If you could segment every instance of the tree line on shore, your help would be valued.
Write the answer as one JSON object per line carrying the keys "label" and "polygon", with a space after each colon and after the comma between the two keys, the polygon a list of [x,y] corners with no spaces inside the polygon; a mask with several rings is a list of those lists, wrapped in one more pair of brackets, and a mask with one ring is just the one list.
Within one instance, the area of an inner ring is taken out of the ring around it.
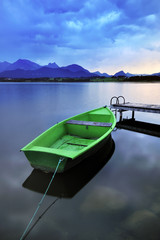
{"label": "tree line on shore", "polygon": [[122,76],[114,77],[116,76],[110,77],[99,77],[81,78],[49,78],[45,77],[41,78],[0,78],[0,82],[160,82],[160,76],[156,75],[149,75],[145,76],[141,75],[142,76],[136,76],[126,77]]}

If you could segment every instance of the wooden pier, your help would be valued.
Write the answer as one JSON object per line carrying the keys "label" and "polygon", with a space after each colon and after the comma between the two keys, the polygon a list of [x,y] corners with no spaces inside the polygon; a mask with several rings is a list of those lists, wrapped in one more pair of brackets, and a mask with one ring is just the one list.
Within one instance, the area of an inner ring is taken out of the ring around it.
{"label": "wooden pier", "polygon": [[128,103],[114,104],[112,106],[113,108],[121,110],[126,110],[139,111],[144,112],[159,113],[160,115],[160,105],[146,104],[134,103],[126,102]]}
{"label": "wooden pier", "polygon": [[[111,110],[115,112],[116,118],[117,116],[117,111],[119,114],[119,120],[116,125],[117,128],[122,128],[128,130],[139,132],[155,136],[160,137],[160,125],[156,124],[147,123],[145,122],[135,121],[135,111],[146,112],[155,113],[160,114],[160,105],[150,104],[135,103],[125,102],[125,98],[122,96],[118,96],[120,97],[112,97],[110,102],[110,106]],[[123,112],[125,111],[132,111],[132,118],[128,119],[123,119]],[[117,102],[113,103],[113,101],[115,98]],[[121,100],[122,102],[119,101]]]}

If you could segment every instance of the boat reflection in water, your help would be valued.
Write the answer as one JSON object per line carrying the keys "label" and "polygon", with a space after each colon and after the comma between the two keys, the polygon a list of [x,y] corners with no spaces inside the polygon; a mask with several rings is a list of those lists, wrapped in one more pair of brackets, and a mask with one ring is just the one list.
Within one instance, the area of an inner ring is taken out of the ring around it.
{"label": "boat reflection in water", "polygon": [[[115,149],[115,144],[111,136],[108,140],[107,144],[106,144],[93,156],[86,159],[76,166],[69,170],[63,173],[60,173],[56,174],[54,179],[47,193],[47,195],[49,195],[60,198],[71,198],[73,197],[99,172],[109,160],[113,154]],[[23,184],[23,187],[40,193],[44,193],[51,179],[52,175],[51,173],[44,173],[38,170],[33,170],[31,174],[25,181]]]}

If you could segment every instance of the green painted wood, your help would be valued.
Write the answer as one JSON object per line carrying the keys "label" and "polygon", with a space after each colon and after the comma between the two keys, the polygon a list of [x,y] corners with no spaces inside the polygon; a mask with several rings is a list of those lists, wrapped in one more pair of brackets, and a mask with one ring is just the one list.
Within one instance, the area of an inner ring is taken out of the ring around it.
{"label": "green painted wood", "polygon": [[102,107],[75,116],[65,120],[53,126],[47,130],[28,144],[23,148],[21,149],[25,154],[31,165],[35,168],[41,169],[41,170],[53,172],[55,168],[60,157],[64,157],[64,161],[62,162],[58,171],[62,172],[76,164],[81,160],[78,159],[83,159],[83,156],[87,155],[87,152],[92,152],[96,146],[99,146],[101,141],[105,140],[110,135],[116,124],[116,120],[114,115],[111,110],[106,107]]}
{"label": "green painted wood", "polygon": [[53,154],[64,157],[73,158],[75,155],[76,157],[76,152],[72,152],[71,150],[67,151],[64,149],[49,148],[37,146],[35,146],[31,148],[27,151],[43,152],[44,153]]}

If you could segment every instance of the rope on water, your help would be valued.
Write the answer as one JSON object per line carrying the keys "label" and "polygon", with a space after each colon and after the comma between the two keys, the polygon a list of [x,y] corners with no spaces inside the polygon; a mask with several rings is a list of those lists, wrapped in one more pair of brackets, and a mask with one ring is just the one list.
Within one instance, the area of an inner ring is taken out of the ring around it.
{"label": "rope on water", "polygon": [[30,228],[25,235],[24,234],[23,240],[26,239],[26,238],[33,229],[37,224],[39,221],[50,208],[60,199],[58,198],[54,200],[47,208],[46,210],[45,208],[45,210],[38,218],[35,222]]}
{"label": "rope on water", "polygon": [[55,176],[57,171],[60,164],[64,159],[65,158],[60,158],[57,165],[53,175],[49,183],[45,192],[43,196],[39,202],[35,211],[31,219],[22,235],[20,239],[21,240],[23,240],[25,236],[26,235],[28,230],[36,215],[46,195]]}

